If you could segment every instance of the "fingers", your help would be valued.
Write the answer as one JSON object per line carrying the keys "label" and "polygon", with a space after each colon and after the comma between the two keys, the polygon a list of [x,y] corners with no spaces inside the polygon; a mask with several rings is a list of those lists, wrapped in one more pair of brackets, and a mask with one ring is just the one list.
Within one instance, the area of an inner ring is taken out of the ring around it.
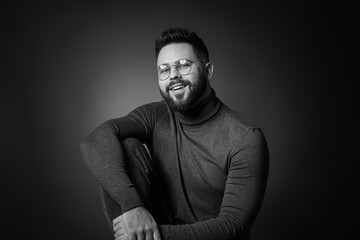
{"label": "fingers", "polygon": [[129,237],[126,235],[122,235],[122,236],[115,238],[115,240],[129,240]]}
{"label": "fingers", "polygon": [[146,234],[146,240],[153,240],[153,233],[151,231],[147,231]]}
{"label": "fingers", "polygon": [[116,224],[113,228],[114,232],[120,231],[121,230],[125,231],[124,227],[122,222],[120,222]]}
{"label": "fingers", "polygon": [[121,222],[123,221],[123,216],[121,215],[117,217],[118,218],[113,219],[113,228]]}
{"label": "fingers", "polygon": [[129,236],[129,240],[137,240],[137,239],[136,235],[132,234]]}
{"label": "fingers", "polygon": [[[141,231],[129,233],[126,232],[125,228],[121,227],[114,235],[116,240],[120,239],[123,240],[146,240],[161,240],[160,234],[158,230],[159,229],[155,229],[154,231],[152,231],[150,229],[146,231]],[[118,224],[121,225],[123,224]]]}
{"label": "fingers", "polygon": [[141,240],[145,240],[143,233],[141,233],[135,236],[138,237],[134,239]]}
{"label": "fingers", "polygon": [[125,232],[123,231],[117,231],[116,233],[115,231],[114,237],[116,238],[120,238],[124,236],[125,234]]}
{"label": "fingers", "polygon": [[153,240],[161,240],[161,238],[160,233],[158,229],[156,229],[153,233]]}
{"label": "fingers", "polygon": [[123,223],[123,218],[121,214],[120,216],[114,219],[113,222],[113,229],[115,233],[114,234],[115,240],[128,240],[128,237],[124,228]]}
{"label": "fingers", "polygon": [[115,235],[114,233],[115,240],[161,240],[160,234],[158,230],[156,229],[154,232],[150,231],[138,233],[129,234],[129,236],[126,232],[124,228],[120,228],[117,232],[116,230]]}

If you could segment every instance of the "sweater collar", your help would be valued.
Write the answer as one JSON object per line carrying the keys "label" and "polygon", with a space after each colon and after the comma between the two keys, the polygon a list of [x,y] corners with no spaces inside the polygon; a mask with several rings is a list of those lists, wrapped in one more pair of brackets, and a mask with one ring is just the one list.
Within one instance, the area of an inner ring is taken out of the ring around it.
{"label": "sweater collar", "polygon": [[196,125],[204,122],[208,120],[215,115],[217,114],[220,109],[221,105],[221,102],[216,96],[215,90],[211,89],[211,94],[201,102],[194,108],[185,114],[179,113],[180,112],[175,112],[175,116],[182,124],[187,125]]}

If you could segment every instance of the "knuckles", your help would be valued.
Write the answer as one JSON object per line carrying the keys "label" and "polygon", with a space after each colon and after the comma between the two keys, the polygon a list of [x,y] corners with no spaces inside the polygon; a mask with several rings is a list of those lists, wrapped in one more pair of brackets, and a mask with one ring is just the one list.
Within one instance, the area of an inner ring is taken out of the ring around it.
{"label": "knuckles", "polygon": [[156,231],[157,227],[156,226],[152,226],[146,225],[144,226],[138,227],[134,229],[130,229],[127,231],[131,234],[141,234],[145,233],[152,232]]}

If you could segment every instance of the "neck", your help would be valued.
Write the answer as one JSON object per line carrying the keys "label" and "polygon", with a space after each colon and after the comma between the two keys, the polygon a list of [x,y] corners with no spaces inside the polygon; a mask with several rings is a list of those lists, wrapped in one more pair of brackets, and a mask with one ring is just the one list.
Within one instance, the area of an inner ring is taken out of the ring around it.
{"label": "neck", "polygon": [[[204,92],[198,100],[194,105],[192,108],[192,109],[196,109],[198,107],[196,106],[202,105],[200,104],[211,95],[212,91],[212,90],[209,84],[208,85],[207,83],[206,88]],[[190,112],[192,111],[191,109]]]}

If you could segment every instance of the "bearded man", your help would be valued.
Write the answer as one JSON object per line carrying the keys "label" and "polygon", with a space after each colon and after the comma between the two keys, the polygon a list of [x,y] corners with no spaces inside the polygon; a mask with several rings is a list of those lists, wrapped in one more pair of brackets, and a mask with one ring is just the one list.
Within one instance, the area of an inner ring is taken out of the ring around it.
{"label": "bearded man", "polygon": [[213,239],[250,239],[251,227],[258,213],[264,197],[269,167],[269,156],[266,141],[260,128],[247,118],[231,109],[220,101],[210,83],[214,68],[209,58],[208,50],[201,38],[189,29],[179,28],[169,28],[155,42],[155,50],[157,65],[156,70],[160,92],[164,101],[146,104],[137,108],[124,117],[108,120],[95,129],[90,135],[81,142],[81,149],[84,160],[101,185],[101,193],[105,212],[111,224],[115,239],[157,240],[162,239],[192,240]]}

